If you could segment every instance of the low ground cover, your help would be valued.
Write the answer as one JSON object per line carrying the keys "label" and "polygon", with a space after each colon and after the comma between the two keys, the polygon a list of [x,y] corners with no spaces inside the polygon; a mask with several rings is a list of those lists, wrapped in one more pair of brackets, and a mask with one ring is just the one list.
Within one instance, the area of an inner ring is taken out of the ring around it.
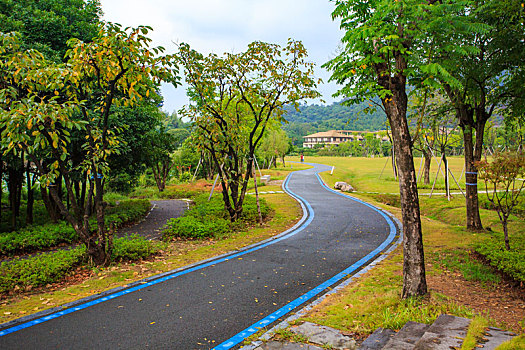
{"label": "low ground cover", "polygon": [[[18,254],[26,254],[44,250],[62,245],[67,245],[78,242],[79,238],[73,228],[66,222],[60,222],[56,224],[52,223],[48,223],[44,225],[32,225],[16,231],[0,233],[0,257],[11,256]],[[107,209],[105,220],[107,226],[113,230],[127,223],[137,221],[148,213],[151,206],[148,200],[123,200]],[[92,227],[96,225],[94,217],[91,220]]]}
{"label": "low ground cover", "polygon": [[[195,205],[181,217],[169,220],[163,232],[163,240],[182,239],[198,239],[213,238],[218,239],[243,229],[258,222],[258,216],[256,198],[247,194],[243,207],[243,212],[241,218],[234,223],[229,220],[229,215],[224,207],[224,203],[221,196],[213,196],[209,202],[207,194],[199,196],[195,200]],[[260,198],[259,204],[263,220],[267,220],[271,214],[272,211],[264,198]]]}

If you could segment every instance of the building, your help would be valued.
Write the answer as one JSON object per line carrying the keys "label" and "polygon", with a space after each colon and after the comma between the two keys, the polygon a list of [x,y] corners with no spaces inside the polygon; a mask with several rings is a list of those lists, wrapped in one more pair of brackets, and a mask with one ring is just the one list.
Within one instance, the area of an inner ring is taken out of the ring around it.
{"label": "building", "polygon": [[[343,133],[343,132],[335,130],[329,130],[331,131],[321,132],[309,135],[302,137],[304,138],[303,145],[304,148],[314,148],[315,144],[332,145],[337,145],[343,142],[349,141],[353,141],[356,137],[355,135]],[[360,136],[356,136],[358,137],[363,138]]]}
{"label": "building", "polygon": [[361,132],[345,130],[329,130],[331,131],[321,132],[309,135],[303,137],[304,139],[303,144],[303,148],[314,148],[315,144],[330,145],[338,145],[343,142],[356,140],[361,142],[364,138],[361,134],[372,134],[383,142],[389,141],[388,136],[381,137],[378,133],[380,132]]}

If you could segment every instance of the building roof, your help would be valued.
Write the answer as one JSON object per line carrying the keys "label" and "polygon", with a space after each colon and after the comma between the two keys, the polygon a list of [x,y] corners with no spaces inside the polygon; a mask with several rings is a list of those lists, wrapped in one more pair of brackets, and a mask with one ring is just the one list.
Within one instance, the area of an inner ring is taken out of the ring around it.
{"label": "building roof", "polygon": [[329,130],[331,131],[321,132],[305,136],[303,136],[303,138],[312,137],[339,137],[348,138],[349,136],[350,135],[345,135],[336,130]]}

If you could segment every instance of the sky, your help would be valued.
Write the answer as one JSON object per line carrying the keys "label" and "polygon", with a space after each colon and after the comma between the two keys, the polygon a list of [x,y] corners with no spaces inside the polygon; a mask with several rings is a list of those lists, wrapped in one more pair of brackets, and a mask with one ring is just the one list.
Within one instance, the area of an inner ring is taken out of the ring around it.
{"label": "sky", "polygon": [[[335,56],[342,34],[338,23],[332,21],[331,14],[335,5],[328,0],[151,0],[100,0],[104,14],[103,19],[110,22],[119,23],[125,27],[129,26],[148,25],[154,29],[149,35],[153,46],[162,46],[166,49],[165,53],[176,53],[176,43],[187,42],[191,47],[204,54],[214,53],[221,55],[226,52],[235,53],[245,51],[249,43],[257,40],[284,45],[289,38],[302,41],[308,51],[309,61],[316,63],[316,77],[320,77],[324,82],[318,89],[322,95],[322,99],[328,104],[337,100],[331,96],[339,89],[336,84],[327,82],[331,74],[320,66]],[[172,113],[188,103],[184,84],[176,89],[170,85],[164,84],[161,89],[164,100],[164,111]],[[321,104],[320,100],[309,100],[309,104],[314,103]]]}

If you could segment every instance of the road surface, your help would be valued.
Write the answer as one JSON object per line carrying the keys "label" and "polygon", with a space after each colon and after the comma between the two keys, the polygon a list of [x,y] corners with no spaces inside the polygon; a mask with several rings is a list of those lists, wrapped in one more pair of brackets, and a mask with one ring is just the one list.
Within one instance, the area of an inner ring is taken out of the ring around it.
{"label": "road surface", "polygon": [[323,165],[315,165],[313,169],[294,172],[286,180],[284,188],[301,202],[306,216],[294,229],[276,238],[237,252],[137,283],[127,289],[120,289],[78,302],[70,307],[48,315],[38,314],[0,326],[0,349],[211,349],[228,349],[237,346],[244,338],[282,318],[293,309],[302,307],[372,260],[394,240],[397,230],[392,220],[379,210],[325,188],[316,174],[331,169]]}

